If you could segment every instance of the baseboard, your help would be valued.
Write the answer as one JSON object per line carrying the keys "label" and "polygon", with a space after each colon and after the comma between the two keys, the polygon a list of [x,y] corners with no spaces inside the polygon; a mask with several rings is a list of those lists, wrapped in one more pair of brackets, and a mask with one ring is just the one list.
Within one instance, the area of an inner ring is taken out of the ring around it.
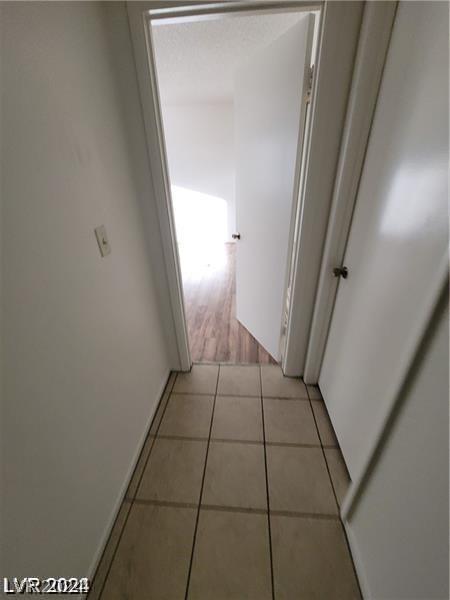
{"label": "baseboard", "polygon": [[[126,477],[119,494],[107,526],[96,553],[89,569],[87,576],[92,583],[104,552],[124,499],[136,467],[155,415],[169,381],[171,370],[167,369],[166,374],[161,385],[157,396],[158,400],[155,404],[153,409],[150,414],[143,434],[137,446],[134,456],[132,460]],[[79,597],[83,600],[88,597],[86,593]]]}
{"label": "baseboard", "polygon": [[350,523],[345,519],[341,519],[344,526],[348,542],[354,565],[356,573],[362,594],[363,600],[370,600],[371,596],[369,592],[369,586],[365,574],[360,554],[357,547],[357,543],[350,526]]}

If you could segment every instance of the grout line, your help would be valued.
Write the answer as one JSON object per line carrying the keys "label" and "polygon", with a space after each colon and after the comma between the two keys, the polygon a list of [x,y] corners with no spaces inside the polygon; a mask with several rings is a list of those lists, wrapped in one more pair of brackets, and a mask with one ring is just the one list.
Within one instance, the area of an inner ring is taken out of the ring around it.
{"label": "grout line", "polygon": [[270,513],[271,516],[279,516],[286,517],[303,518],[312,519],[325,520],[340,521],[339,513],[335,515],[323,513],[310,513],[297,511],[277,510],[271,510]]}
{"label": "grout line", "polygon": [[209,366],[222,366],[226,367],[235,366],[253,367],[268,366],[280,366],[279,363],[273,364],[275,363],[261,362],[248,362],[214,361],[193,361],[192,365]]}
{"label": "grout line", "polygon": [[[269,511],[271,516],[276,516],[302,518],[324,520],[340,521],[340,517],[338,514],[316,513],[312,513],[299,511],[281,510],[272,510]],[[201,511],[217,511],[247,514],[258,514],[267,515],[269,510],[255,507],[245,507],[221,505],[209,504],[201,504]],[[181,508],[198,509],[198,504],[189,502],[185,502],[139,498],[135,498],[134,504],[148,506],[157,506],[175,508]],[[125,502],[130,503],[127,499]]]}
{"label": "grout line", "polygon": [[254,514],[267,515],[268,511],[264,509],[254,508],[250,508],[230,506],[214,505],[206,504],[202,504],[200,509],[207,511],[217,511],[237,513]]}
{"label": "grout line", "polygon": [[[217,394],[216,393],[217,397],[236,398],[247,398],[252,399],[261,397],[261,393],[257,394],[247,394],[227,393],[223,392]],[[289,401],[301,401],[310,402],[309,398],[305,397],[284,397],[280,395],[277,396],[273,395],[263,395],[263,399],[267,399]],[[177,396],[207,396],[211,397],[215,394],[204,392],[194,392],[172,391],[170,395]],[[319,399],[314,399],[313,402],[317,402],[321,403],[324,401]]]}
{"label": "grout line", "polygon": [[[148,462],[149,457],[155,443],[155,438],[153,438],[140,478],[135,490],[133,498],[127,498],[126,493],[118,512],[100,560],[97,567],[93,580],[94,581],[106,550],[117,522],[117,519],[124,502],[129,505],[128,510],[119,535],[107,569],[98,595],[99,600],[101,600],[104,590],[107,581],[115,558],[125,529],[131,512],[136,494],[139,487]],[[138,465],[147,441],[150,436],[150,431],[152,427],[163,399],[167,392],[167,399],[155,433],[156,436],[164,415],[170,397],[170,393],[174,385],[178,375],[176,371],[171,386],[170,381],[174,371],[171,371],[167,380],[166,385],[162,393],[153,419],[150,425],[147,436],[142,447],[135,469],[136,470]],[[134,472],[129,483],[133,480]]]}
{"label": "grout line", "polygon": [[262,391],[262,383],[261,368],[259,369],[261,392],[260,399],[261,405],[262,423],[263,435],[263,439],[265,474],[266,489],[267,509],[268,534],[269,538],[269,552],[270,560],[271,582],[272,599],[275,600],[274,572],[273,565],[273,561],[272,538],[271,533],[270,510],[269,485],[268,474],[267,460],[266,437],[265,432],[264,409],[264,405]]}
{"label": "grout line", "polygon": [[[243,444],[254,445],[264,445],[264,441],[240,439],[234,438],[225,438],[185,436],[159,434],[156,439],[180,441],[207,441],[225,443]],[[288,442],[266,441],[266,446],[273,447],[322,448],[321,444],[296,443],[292,442]],[[338,449],[334,446],[323,446],[324,449]]]}
{"label": "grout line", "polygon": [[208,437],[207,437],[186,436],[161,434],[156,437],[159,439],[165,440],[182,441],[204,441],[202,442],[208,441]]}
{"label": "grout line", "polygon": [[[322,440],[317,422],[316,416],[314,411],[312,402],[314,401],[309,397],[310,407],[313,414],[314,420],[321,444],[322,452],[326,467],[331,485],[335,500],[338,509],[339,521],[344,537],[351,562],[354,575],[360,593],[360,597],[363,598],[363,596],[358,576],[351,551],[350,546],[345,528],[343,524],[342,519],[340,515],[340,506],[338,501],[334,483],[332,478],[325,451],[325,447]],[[309,396],[309,390],[307,395]],[[324,402],[323,398],[321,402]]]}
{"label": "grout line", "polygon": [[228,438],[216,438],[212,437],[210,442],[216,443],[214,442],[225,443],[231,443],[240,444],[263,446],[263,441],[251,440],[236,439]]}
{"label": "grout line", "polygon": [[296,402],[301,401],[309,402],[309,399],[306,397],[285,397],[280,395],[276,396],[274,395],[263,395],[264,400],[265,399],[276,400],[288,401],[292,401]]}
{"label": "grout line", "polygon": [[266,442],[266,446],[273,447],[292,447],[297,448],[295,447],[302,448],[321,448],[321,444],[311,444],[301,443],[279,442]]}
{"label": "grout line", "polygon": [[150,499],[140,498],[136,498],[134,501],[135,504],[166,507],[179,508],[186,508],[197,509],[197,503],[182,502],[170,501]]}
{"label": "grout line", "polygon": [[[227,398],[259,398],[261,394],[228,394],[225,392],[221,392],[220,394],[216,394],[217,396]],[[215,394],[203,392],[171,392],[175,396],[212,396]]]}
{"label": "grout line", "polygon": [[197,508],[197,512],[195,525],[193,538],[191,555],[189,565],[187,581],[186,583],[185,600],[187,600],[191,576],[194,554],[197,535],[202,499],[205,479],[211,435],[213,423],[216,400],[220,374],[220,365],[217,373],[216,388],[214,396],[208,439],[207,443],[205,460],[198,503]]}
{"label": "grout line", "polygon": [[209,393],[203,392],[190,392],[176,391],[172,391],[170,395],[173,396],[199,396],[212,398],[215,394],[210,392]]}
{"label": "grout line", "polygon": [[[322,520],[340,521],[340,517],[339,514],[316,513],[311,513],[298,511],[280,510],[276,510],[270,509],[270,516],[277,516],[298,518],[302,518]],[[239,513],[251,513],[269,515],[269,511],[264,509],[254,508],[248,508],[231,506],[213,505],[206,504],[201,506],[201,510],[230,512]]]}

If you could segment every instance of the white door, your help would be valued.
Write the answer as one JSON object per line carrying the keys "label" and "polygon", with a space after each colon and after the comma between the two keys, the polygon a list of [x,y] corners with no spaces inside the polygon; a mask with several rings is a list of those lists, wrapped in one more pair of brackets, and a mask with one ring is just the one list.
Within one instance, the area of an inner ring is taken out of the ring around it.
{"label": "white door", "polygon": [[[447,254],[448,235],[447,226],[448,94],[448,7],[446,3],[401,2],[398,9],[372,129],[344,263],[349,269],[348,278],[340,281],[319,383],[351,476],[355,476],[365,459],[391,397],[402,358],[412,342],[412,335],[438,276],[439,268]],[[433,402],[432,398],[424,398],[423,402]]]}
{"label": "white door", "polygon": [[237,72],[235,80],[236,192],[236,222],[241,238],[237,245],[236,288],[236,307],[238,319],[274,358],[280,359],[279,345],[292,206],[297,157],[298,142],[302,135],[306,103],[305,94],[308,83],[314,24],[314,15],[304,15],[293,27],[267,47],[249,59]]}

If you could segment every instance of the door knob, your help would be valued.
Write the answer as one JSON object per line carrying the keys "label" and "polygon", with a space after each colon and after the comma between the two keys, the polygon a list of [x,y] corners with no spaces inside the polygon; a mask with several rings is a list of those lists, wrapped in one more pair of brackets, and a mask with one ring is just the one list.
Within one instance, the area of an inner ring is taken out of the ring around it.
{"label": "door knob", "polygon": [[241,236],[240,233],[233,233],[232,236],[233,239],[240,240]]}
{"label": "door knob", "polygon": [[345,279],[348,277],[348,268],[345,266],[341,266],[343,267],[337,267],[333,268],[333,275],[336,277],[341,277]]}

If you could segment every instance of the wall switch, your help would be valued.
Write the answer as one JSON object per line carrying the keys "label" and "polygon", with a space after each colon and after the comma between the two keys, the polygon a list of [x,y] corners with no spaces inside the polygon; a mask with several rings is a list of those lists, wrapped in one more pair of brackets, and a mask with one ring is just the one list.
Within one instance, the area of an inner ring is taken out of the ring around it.
{"label": "wall switch", "polygon": [[97,240],[101,256],[104,257],[111,253],[111,249],[107,235],[105,226],[102,225],[94,229]]}

